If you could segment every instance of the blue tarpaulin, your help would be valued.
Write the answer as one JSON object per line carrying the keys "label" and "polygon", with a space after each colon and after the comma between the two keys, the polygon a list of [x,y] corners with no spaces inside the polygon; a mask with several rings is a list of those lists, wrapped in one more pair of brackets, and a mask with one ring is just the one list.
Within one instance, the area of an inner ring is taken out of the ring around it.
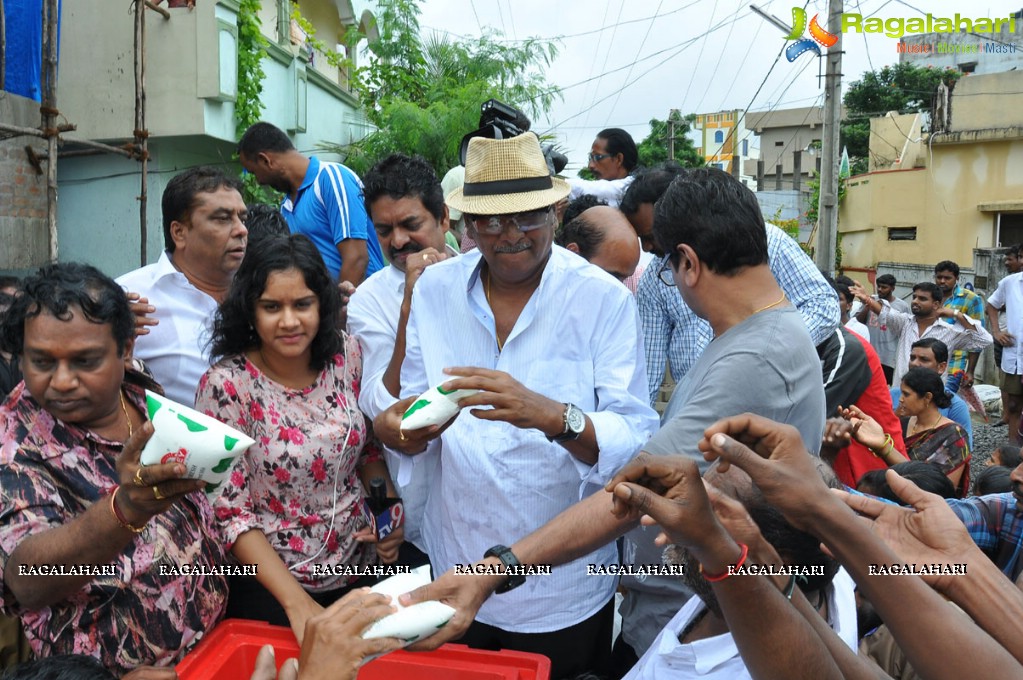
{"label": "blue tarpaulin", "polygon": [[[42,35],[43,0],[16,0],[4,2],[6,47],[5,54],[5,74],[4,89],[9,92],[39,101],[41,97]],[[58,7],[58,28],[59,26],[59,5]]]}

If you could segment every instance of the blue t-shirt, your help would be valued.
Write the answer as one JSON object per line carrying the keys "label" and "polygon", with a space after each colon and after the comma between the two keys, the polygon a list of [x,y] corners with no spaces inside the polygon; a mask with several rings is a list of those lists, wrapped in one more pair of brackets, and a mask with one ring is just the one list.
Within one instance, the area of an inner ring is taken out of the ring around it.
{"label": "blue t-shirt", "polygon": [[305,177],[294,202],[287,195],[281,204],[281,211],[287,222],[291,232],[304,234],[314,242],[335,281],[339,276],[342,263],[337,247],[341,241],[352,238],[366,240],[368,257],[364,279],[386,266],[374,228],[369,220],[362,197],[362,185],[357,176],[343,164],[320,161],[312,155]]}
{"label": "blue t-shirt", "polygon": [[[972,431],[972,427],[971,418],[968,406],[964,400],[956,394],[946,393],[951,395],[951,405],[947,408],[939,409],[940,414],[959,424],[966,431],[968,438],[968,444],[971,451],[973,450]],[[901,391],[900,387],[892,387],[890,390],[893,406],[897,409],[901,396]]]}

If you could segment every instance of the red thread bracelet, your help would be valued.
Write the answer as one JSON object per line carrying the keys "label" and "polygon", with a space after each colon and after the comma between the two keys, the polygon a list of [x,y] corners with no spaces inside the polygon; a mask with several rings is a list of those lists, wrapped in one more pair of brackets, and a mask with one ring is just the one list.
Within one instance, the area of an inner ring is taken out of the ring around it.
{"label": "red thread bracelet", "polygon": [[737,562],[720,574],[716,575],[710,575],[705,572],[701,563],[700,568],[700,572],[706,581],[713,583],[722,581],[733,575],[732,571],[737,569],[743,565],[747,559],[749,550],[746,544],[738,543],[741,549],[741,553]]}
{"label": "red thread bracelet", "polygon": [[116,485],[110,495],[110,509],[115,519],[119,525],[135,534],[143,533],[145,526],[140,527],[136,527],[128,522],[127,518],[123,515],[116,505],[116,492],[120,489],[120,485]]}

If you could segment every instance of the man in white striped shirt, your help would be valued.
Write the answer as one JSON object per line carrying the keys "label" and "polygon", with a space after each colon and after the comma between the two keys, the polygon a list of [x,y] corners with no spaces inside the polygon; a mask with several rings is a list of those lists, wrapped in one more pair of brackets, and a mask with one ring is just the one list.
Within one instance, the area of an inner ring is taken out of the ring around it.
{"label": "man in white striped shirt", "polygon": [[[657,415],[647,404],[638,313],[630,292],[611,276],[553,243],[556,202],[568,194],[567,184],[550,176],[536,136],[528,133],[508,140],[472,139],[468,149],[465,184],[447,196],[447,203],[465,213],[469,234],[478,242],[478,251],[430,265],[415,283],[400,382],[403,400],[374,420],[374,428],[384,443],[438,463],[421,530],[435,574],[472,563],[489,554],[510,567],[518,562],[501,541],[533,531],[607,482],[657,429]],[[552,659],[551,677],[559,678],[604,668],[609,661],[612,626],[617,550],[610,542],[545,575],[516,580],[480,609],[461,642],[488,649],[505,648],[544,654]],[[418,394],[436,386],[481,391],[460,401],[464,411],[441,433],[435,428],[409,432],[400,431],[400,416]],[[587,575],[587,564],[606,567],[600,575]]]}

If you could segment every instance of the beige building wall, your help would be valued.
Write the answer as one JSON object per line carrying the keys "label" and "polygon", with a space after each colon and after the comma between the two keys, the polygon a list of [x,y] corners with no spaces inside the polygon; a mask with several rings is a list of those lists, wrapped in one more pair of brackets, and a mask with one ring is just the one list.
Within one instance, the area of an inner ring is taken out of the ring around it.
{"label": "beige building wall", "polygon": [[[847,193],[839,211],[839,231],[842,236],[843,266],[874,269],[878,261],[927,264],[950,258],[966,268],[972,266],[974,248],[995,247],[999,213],[1005,220],[1023,215],[1023,71],[967,77],[956,84],[951,105],[952,115],[950,132],[933,134],[933,140],[909,130],[912,116],[899,116],[871,121],[871,154],[889,155],[890,167],[847,179]],[[893,240],[905,235],[907,229],[915,229],[914,240]],[[891,149],[901,139],[903,154],[897,158]],[[922,138],[921,142],[907,142],[906,138]]]}

